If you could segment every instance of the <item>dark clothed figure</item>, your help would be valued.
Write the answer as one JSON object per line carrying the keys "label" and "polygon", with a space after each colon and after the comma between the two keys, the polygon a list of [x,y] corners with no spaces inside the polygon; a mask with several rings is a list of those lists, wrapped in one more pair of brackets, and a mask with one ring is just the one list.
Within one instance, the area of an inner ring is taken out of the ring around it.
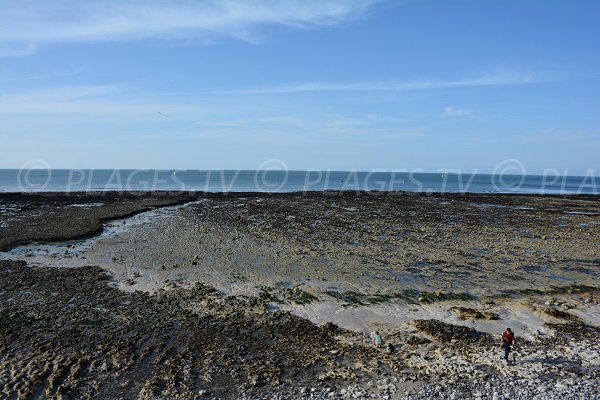
{"label": "dark clothed figure", "polygon": [[508,363],[509,359],[508,357],[511,350],[511,348],[515,343],[515,336],[511,329],[507,328],[505,332],[502,335],[502,342],[501,347],[504,351],[504,358]]}

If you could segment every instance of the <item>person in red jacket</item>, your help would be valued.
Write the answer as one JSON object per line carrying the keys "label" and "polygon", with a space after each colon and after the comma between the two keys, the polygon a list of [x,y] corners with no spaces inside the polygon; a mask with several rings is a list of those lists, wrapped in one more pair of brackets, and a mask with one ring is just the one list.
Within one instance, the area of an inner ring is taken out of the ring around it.
{"label": "person in red jacket", "polygon": [[511,352],[511,346],[514,346],[515,342],[515,336],[511,329],[506,327],[506,331],[503,332],[502,337],[501,347],[504,351],[504,358],[508,364],[509,361],[508,357],[510,350]]}

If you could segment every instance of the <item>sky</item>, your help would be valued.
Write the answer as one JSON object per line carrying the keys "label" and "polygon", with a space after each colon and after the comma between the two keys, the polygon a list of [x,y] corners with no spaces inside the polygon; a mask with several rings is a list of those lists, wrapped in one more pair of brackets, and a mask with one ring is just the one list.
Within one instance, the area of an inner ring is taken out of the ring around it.
{"label": "sky", "polygon": [[462,0],[176,1],[63,1],[0,0],[0,168],[18,168],[36,163],[56,168],[262,169],[274,163],[290,169],[495,172],[499,168],[513,169],[518,173],[540,174],[551,171],[569,175],[600,175],[600,2],[575,0]]}

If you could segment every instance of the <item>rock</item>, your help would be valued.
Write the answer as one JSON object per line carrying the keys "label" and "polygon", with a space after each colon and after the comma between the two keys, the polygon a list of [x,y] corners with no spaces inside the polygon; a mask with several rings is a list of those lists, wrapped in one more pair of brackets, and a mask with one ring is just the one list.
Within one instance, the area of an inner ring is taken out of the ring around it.
{"label": "rock", "polygon": [[499,319],[498,315],[490,311],[480,311],[475,309],[463,307],[453,307],[451,310],[455,312],[460,319],[478,319],[495,320]]}

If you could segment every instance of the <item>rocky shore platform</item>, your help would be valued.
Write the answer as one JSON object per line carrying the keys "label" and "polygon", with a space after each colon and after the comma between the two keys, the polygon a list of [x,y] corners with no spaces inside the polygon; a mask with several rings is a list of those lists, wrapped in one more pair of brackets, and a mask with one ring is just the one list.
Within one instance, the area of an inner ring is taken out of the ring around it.
{"label": "rocky shore platform", "polygon": [[[227,195],[191,193],[0,194],[0,380],[0,398],[114,399],[506,399],[599,398],[600,339],[600,198],[593,196],[540,196],[508,195],[326,192],[275,194],[240,193]],[[518,342],[507,365],[501,358],[499,335],[508,325],[516,332]],[[379,330],[394,350],[375,348],[369,341],[369,332]]]}

